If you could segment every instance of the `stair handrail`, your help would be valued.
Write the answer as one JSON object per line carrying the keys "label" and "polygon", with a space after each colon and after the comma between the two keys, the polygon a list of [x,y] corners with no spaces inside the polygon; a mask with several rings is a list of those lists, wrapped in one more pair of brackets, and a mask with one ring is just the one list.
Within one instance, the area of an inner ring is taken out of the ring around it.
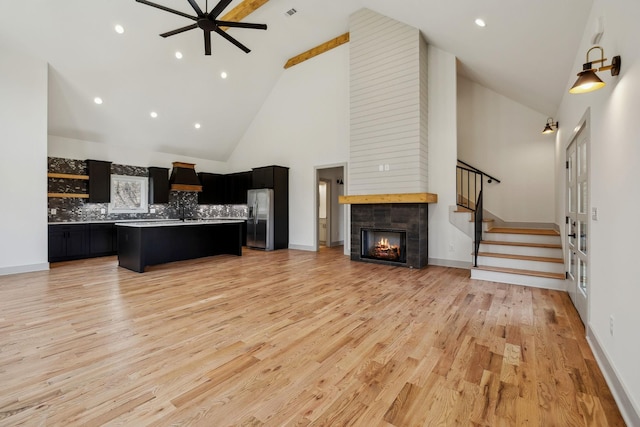
{"label": "stair handrail", "polygon": [[[500,180],[484,172],[465,162],[458,159],[458,163],[467,167],[456,165],[457,195],[456,200],[456,204],[473,212],[474,232],[473,266],[478,267],[477,259],[480,246],[482,239],[483,217],[483,191],[484,179],[487,178],[488,183],[495,182],[500,183]],[[466,183],[464,179],[466,174]]]}
{"label": "stair handrail", "polygon": [[482,175],[488,179],[488,183],[490,183],[494,181],[498,183],[502,182],[498,179],[492,176],[473,166],[459,159],[456,159],[458,163],[462,164],[473,171],[478,173]]}
{"label": "stair handrail", "polygon": [[474,267],[478,267],[477,259],[481,241],[482,241],[483,214],[483,203],[482,188],[476,202],[476,210],[474,214]]}

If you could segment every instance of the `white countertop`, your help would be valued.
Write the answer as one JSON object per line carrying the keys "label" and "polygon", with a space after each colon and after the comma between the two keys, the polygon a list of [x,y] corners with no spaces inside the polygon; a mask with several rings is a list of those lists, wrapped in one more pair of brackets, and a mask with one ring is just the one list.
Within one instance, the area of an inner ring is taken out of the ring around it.
{"label": "white countertop", "polygon": [[[85,224],[98,224],[105,223],[103,224],[114,223],[122,224],[129,223],[153,223],[157,225],[157,223],[168,223],[165,225],[177,225],[183,221],[176,219],[129,219],[117,220],[112,219],[108,220],[95,220],[75,221],[53,222],[48,222],[48,225],[62,225]],[[208,221],[234,221],[245,222],[246,218],[205,218],[201,219],[188,219],[184,222],[202,223]]]}
{"label": "white countertop", "polygon": [[134,227],[138,228],[149,227],[180,226],[205,225],[227,224],[243,223],[247,220],[241,219],[193,219],[184,221],[176,220],[155,221],[121,222],[116,222],[116,226]]}

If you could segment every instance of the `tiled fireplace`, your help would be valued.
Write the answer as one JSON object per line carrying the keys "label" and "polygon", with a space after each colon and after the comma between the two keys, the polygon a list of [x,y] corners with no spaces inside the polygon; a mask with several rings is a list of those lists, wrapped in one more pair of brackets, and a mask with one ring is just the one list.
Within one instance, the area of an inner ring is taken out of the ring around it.
{"label": "tiled fireplace", "polygon": [[351,204],[351,259],[355,261],[370,262],[413,268],[422,268],[428,264],[428,203],[369,203],[367,204]]}

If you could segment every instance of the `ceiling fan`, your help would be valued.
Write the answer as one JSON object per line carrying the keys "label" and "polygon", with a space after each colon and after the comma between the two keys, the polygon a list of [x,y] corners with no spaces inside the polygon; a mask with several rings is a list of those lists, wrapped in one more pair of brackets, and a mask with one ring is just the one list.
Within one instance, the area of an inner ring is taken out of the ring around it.
{"label": "ceiling fan", "polygon": [[204,33],[205,55],[211,55],[211,31],[215,32],[248,54],[251,50],[219,27],[226,27],[245,28],[267,30],[267,24],[259,24],[218,20],[217,17],[233,0],[222,0],[207,14],[208,4],[207,0],[204,13],[195,0],[187,0],[198,16],[192,16],[182,12],[145,0],[135,0],[138,2],[196,21],[196,23],[171,31],[159,35],[164,38],[187,31],[198,28],[202,29]]}

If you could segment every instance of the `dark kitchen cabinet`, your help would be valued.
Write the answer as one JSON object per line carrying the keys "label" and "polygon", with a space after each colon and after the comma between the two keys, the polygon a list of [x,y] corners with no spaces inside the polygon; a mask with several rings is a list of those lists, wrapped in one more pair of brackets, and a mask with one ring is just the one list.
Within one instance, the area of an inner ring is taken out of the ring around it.
{"label": "dark kitchen cabinet", "polygon": [[85,224],[74,224],[70,225],[49,225],[48,230],[48,258],[49,262],[53,262],[83,258],[86,256],[89,239]]}
{"label": "dark kitchen cabinet", "polygon": [[48,258],[49,262],[54,262],[80,259],[103,256],[115,255],[117,252],[117,231],[114,223],[88,223],[84,224],[50,224],[48,227]]}
{"label": "dark kitchen cabinet", "polygon": [[198,204],[215,204],[219,205],[228,204],[247,204],[247,191],[250,187],[251,183],[251,172],[243,172],[228,174],[227,175],[202,172],[198,174],[203,190],[198,195]]}
{"label": "dark kitchen cabinet", "polygon": [[283,249],[288,248],[289,238],[289,203],[289,178],[288,176],[289,168],[280,166],[268,166],[266,167],[254,168],[252,172],[252,184],[251,188],[257,189],[264,188],[269,188],[273,189],[274,196],[274,249]]}
{"label": "dark kitchen cabinet", "polygon": [[111,166],[111,162],[95,160],[86,160],[87,168],[89,179],[88,185],[89,193],[89,197],[87,201],[90,203],[110,203],[110,197]]}
{"label": "dark kitchen cabinet", "polygon": [[170,187],[169,182],[169,168],[153,167],[148,167],[149,179],[149,204],[163,204],[169,202],[169,191]]}
{"label": "dark kitchen cabinet", "polygon": [[93,257],[115,255],[117,252],[117,231],[114,223],[88,224],[89,230],[89,249],[88,256]]}
{"label": "dark kitchen cabinet", "polygon": [[226,204],[226,177],[222,174],[218,174],[202,172],[198,174],[203,191],[198,193],[198,204]]}
{"label": "dark kitchen cabinet", "polygon": [[228,204],[247,204],[247,191],[251,188],[252,180],[252,172],[239,172],[237,173],[229,174],[225,176],[226,180],[226,191],[227,189],[226,199]]}

